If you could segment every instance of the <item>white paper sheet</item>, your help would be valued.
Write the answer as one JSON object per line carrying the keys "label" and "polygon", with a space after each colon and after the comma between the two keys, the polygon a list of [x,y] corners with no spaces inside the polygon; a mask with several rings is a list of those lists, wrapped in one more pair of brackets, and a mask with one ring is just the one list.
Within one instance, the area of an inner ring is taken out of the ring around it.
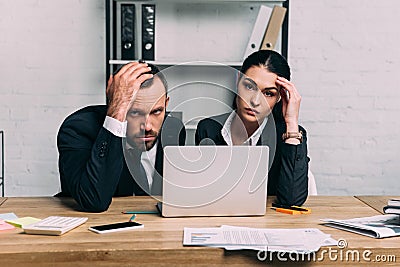
{"label": "white paper sheet", "polygon": [[330,238],[330,236],[315,228],[285,229],[254,228],[223,225],[223,226],[215,228],[184,228],[184,236],[183,245],[190,245],[220,247],[229,250],[247,249],[258,250],[286,252],[309,253],[314,251],[318,251],[321,246],[334,245],[338,244],[335,240]]}

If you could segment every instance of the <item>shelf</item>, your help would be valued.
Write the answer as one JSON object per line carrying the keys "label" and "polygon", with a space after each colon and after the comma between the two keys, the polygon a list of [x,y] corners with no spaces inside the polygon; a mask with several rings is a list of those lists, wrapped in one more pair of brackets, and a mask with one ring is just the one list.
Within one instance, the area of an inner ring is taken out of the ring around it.
{"label": "shelf", "polygon": [[[263,3],[280,4],[287,1],[288,0],[193,0],[189,3],[195,4],[200,3],[198,4],[205,3],[209,4],[216,3],[228,3],[232,2],[239,3],[255,3],[259,4]],[[116,2],[122,2],[126,3],[129,2],[148,3],[146,2],[154,3],[156,4],[161,2],[166,3],[183,3],[187,4],[189,2],[186,0],[152,0],[154,1],[148,0],[113,0]]]}
{"label": "shelf", "polygon": [[[171,66],[175,65],[196,66],[231,66],[238,67],[242,65],[242,62],[221,62],[201,61],[191,61],[187,62],[171,61],[147,61],[145,62],[150,63],[159,66]],[[133,61],[138,61],[138,59],[133,59],[135,60],[109,60],[109,64],[112,65],[121,65],[126,64]]]}
{"label": "shelf", "polygon": [[[149,62],[161,67],[165,66],[184,65],[189,67],[226,65],[236,68],[241,67],[249,39],[259,12],[260,5],[266,5],[270,7],[276,5],[283,6],[288,0],[195,0],[191,1],[183,0],[106,0],[108,7],[106,11],[107,47],[106,54],[107,76],[116,70],[116,65],[125,64],[131,61],[129,58],[141,59],[147,56],[143,56],[142,37],[142,16],[141,5],[147,3],[156,5],[155,19],[154,56]],[[132,42],[134,49],[129,48],[129,54],[122,55],[123,48],[121,38],[121,4],[134,3],[134,16],[135,21],[132,25],[132,31],[135,37]],[[282,38],[278,38],[276,45],[276,50],[282,52]]]}
{"label": "shelf", "polygon": [[197,126],[195,125],[185,125],[185,129],[188,130],[196,130]]}

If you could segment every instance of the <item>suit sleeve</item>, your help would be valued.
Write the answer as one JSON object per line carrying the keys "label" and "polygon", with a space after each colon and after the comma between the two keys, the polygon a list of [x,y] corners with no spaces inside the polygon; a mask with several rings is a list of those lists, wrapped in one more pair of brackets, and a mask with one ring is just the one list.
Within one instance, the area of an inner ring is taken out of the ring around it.
{"label": "suit sleeve", "polygon": [[[298,145],[287,144],[281,141],[280,148],[280,155],[281,165],[277,187],[277,199],[280,204],[289,205],[302,205],[308,197],[308,167],[309,159],[307,155],[307,139],[306,132],[301,126],[300,128],[303,133],[303,142]],[[281,134],[278,138],[280,139]]]}
{"label": "suit sleeve", "polygon": [[73,197],[84,211],[99,212],[107,210],[112,200],[113,195],[117,187],[123,166],[122,138],[115,136],[103,127],[98,128],[91,127],[92,121],[79,118],[75,118],[67,121],[62,125],[58,134],[57,142],[59,153],[59,169],[61,182],[62,192]]}

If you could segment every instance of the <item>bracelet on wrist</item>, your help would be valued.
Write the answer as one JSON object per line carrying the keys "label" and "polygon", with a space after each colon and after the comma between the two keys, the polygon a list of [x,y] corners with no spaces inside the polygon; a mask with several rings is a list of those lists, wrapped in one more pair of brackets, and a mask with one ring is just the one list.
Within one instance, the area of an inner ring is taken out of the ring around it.
{"label": "bracelet on wrist", "polygon": [[303,135],[302,131],[298,131],[300,132],[286,132],[282,134],[282,140],[285,141],[290,138],[294,138],[300,141],[301,144],[303,140]]}

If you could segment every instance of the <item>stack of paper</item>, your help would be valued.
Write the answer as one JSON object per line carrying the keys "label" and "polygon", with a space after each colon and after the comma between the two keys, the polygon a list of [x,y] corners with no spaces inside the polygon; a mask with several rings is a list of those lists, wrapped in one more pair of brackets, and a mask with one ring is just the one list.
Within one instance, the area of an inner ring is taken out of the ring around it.
{"label": "stack of paper", "polygon": [[383,212],[386,214],[399,214],[400,216],[400,199],[389,199],[387,204],[384,208],[383,206]]}
{"label": "stack of paper", "polygon": [[337,245],[337,242],[328,235],[315,228],[289,229],[278,229],[256,228],[230,226],[225,225],[215,228],[184,228],[184,234],[183,245],[189,245],[219,247],[229,250],[238,250],[243,249],[260,250],[274,252],[284,252],[309,253],[318,251],[321,246],[330,246]]}
{"label": "stack of paper", "polygon": [[12,225],[6,222],[6,220],[16,219],[18,217],[13,213],[2,213],[4,214],[0,214],[0,230],[9,230],[14,229],[16,228]]}
{"label": "stack of paper", "polygon": [[328,219],[321,219],[324,223],[324,225],[338,229],[352,232],[375,238],[383,238],[395,236],[400,236],[400,216],[396,214],[387,214],[385,215],[380,215],[365,217],[356,218],[344,220]]}
{"label": "stack of paper", "polygon": [[[36,218],[30,217],[24,217],[20,218],[18,217],[13,213],[2,213],[4,214],[0,214],[0,221],[1,223],[0,230],[3,230],[14,229],[14,227],[22,228],[24,225],[28,225],[39,221],[41,220]],[[13,226],[11,227],[8,226]]]}

